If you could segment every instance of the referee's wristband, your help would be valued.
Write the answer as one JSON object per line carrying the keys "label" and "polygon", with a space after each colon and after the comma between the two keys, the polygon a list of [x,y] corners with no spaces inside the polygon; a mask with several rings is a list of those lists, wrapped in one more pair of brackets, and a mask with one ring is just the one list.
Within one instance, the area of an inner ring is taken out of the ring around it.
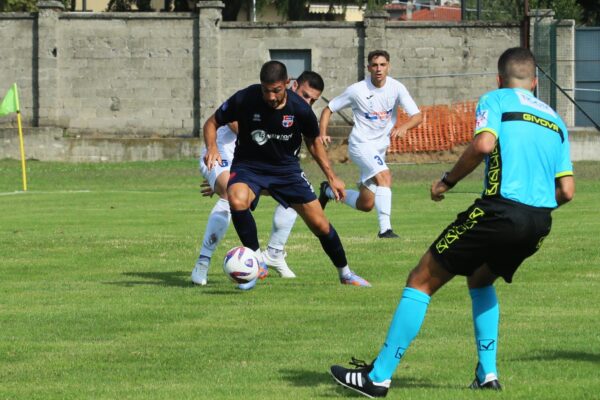
{"label": "referee's wristband", "polygon": [[448,171],[444,173],[441,178],[441,182],[451,189],[452,188],[456,185],[457,182],[452,182],[447,179],[449,173]]}

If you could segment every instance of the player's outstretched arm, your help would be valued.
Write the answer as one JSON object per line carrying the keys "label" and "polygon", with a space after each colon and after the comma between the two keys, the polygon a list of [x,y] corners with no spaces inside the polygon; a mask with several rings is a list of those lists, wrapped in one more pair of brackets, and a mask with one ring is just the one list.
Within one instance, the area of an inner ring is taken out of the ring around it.
{"label": "player's outstretched arm", "polygon": [[345,185],[343,181],[337,177],[332,168],[323,144],[318,138],[304,137],[308,150],[316,161],[328,180],[332,190],[337,200],[343,200],[345,197]]}
{"label": "player's outstretched arm", "polygon": [[451,170],[443,176],[443,179],[433,182],[431,189],[431,199],[434,201],[440,201],[444,199],[443,193],[447,192],[451,188],[462,179],[471,173],[482,161],[486,155],[492,152],[496,144],[496,139],[495,135],[487,131],[483,131],[477,135],[465,150]]}
{"label": "player's outstretched arm", "polygon": [[319,123],[320,131],[319,139],[324,146],[328,146],[331,142],[331,137],[327,133],[329,122],[332,112],[329,107],[325,107],[322,112]]}
{"label": "player's outstretched arm", "polygon": [[423,119],[422,113],[413,114],[409,119],[409,120],[402,124],[396,125],[392,128],[391,135],[393,138],[397,137],[402,138],[407,132],[407,131],[417,126],[422,123]]}
{"label": "player's outstretched arm", "polygon": [[204,159],[205,164],[210,171],[214,167],[215,162],[220,164],[222,161],[221,156],[218,150],[217,142],[216,141],[218,124],[216,120],[214,113],[205,123],[203,127],[203,132],[205,145],[207,150]]}
{"label": "player's outstretched arm", "polygon": [[565,176],[555,179],[556,187],[555,192],[556,200],[559,206],[568,202],[571,201],[574,196],[575,192],[575,181],[573,175],[568,175],[570,176]]}

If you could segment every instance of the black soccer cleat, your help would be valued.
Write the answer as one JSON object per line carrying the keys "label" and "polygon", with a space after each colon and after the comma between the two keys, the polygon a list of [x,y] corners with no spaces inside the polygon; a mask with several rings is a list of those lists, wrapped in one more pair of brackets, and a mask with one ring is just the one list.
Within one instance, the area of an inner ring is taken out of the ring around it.
{"label": "black soccer cleat", "polygon": [[367,365],[364,361],[357,360],[353,357],[350,364],[355,366],[354,370],[335,365],[330,368],[330,372],[336,382],[342,386],[350,389],[360,394],[369,398],[386,397],[390,384],[390,380],[380,383],[376,383],[371,380],[368,375],[373,367],[372,363]]}
{"label": "black soccer cleat", "polygon": [[392,229],[389,229],[382,233],[378,233],[378,238],[393,239],[399,238],[399,235],[395,234]]}
{"label": "black soccer cleat", "polygon": [[325,209],[326,206],[329,200],[330,200],[326,193],[327,188],[331,188],[328,182],[327,181],[323,181],[320,185],[319,190],[319,195],[318,200],[321,205],[322,209]]}
{"label": "black soccer cleat", "polygon": [[488,374],[483,382],[480,382],[476,373],[474,381],[470,384],[469,388],[476,390],[480,389],[495,390],[499,391],[503,389],[499,382],[495,374],[491,373]]}

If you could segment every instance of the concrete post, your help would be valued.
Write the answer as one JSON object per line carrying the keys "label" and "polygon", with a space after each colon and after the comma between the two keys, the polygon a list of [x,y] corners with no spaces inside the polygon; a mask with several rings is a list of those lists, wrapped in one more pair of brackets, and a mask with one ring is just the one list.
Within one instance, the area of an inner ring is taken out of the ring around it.
{"label": "concrete post", "polygon": [[34,38],[37,43],[37,54],[33,55],[38,58],[33,63],[37,62],[37,80],[38,126],[44,126],[67,127],[68,123],[61,116],[59,62],[59,30],[58,26],[59,14],[64,10],[64,6],[60,1],[51,0],[49,1],[39,1],[37,4],[39,11],[37,19],[37,33]]}
{"label": "concrete post", "polygon": [[[386,22],[389,18],[389,13],[386,11],[367,11],[364,16],[365,36],[364,44],[365,43],[364,55],[366,55],[371,51],[380,49],[381,50],[387,50],[386,29]],[[365,59],[365,66],[367,62]]]}
{"label": "concrete post", "polygon": [[[570,89],[575,87],[575,62],[559,62],[563,60],[575,60],[575,22],[571,20],[565,20],[558,22],[555,18],[555,11],[550,9],[535,9],[529,11],[530,21],[530,30],[534,39],[531,43],[532,50],[536,56],[538,64],[549,74],[554,77],[557,84],[564,89]],[[554,107],[558,113],[563,119],[567,126],[573,126],[575,122],[575,105],[540,73],[538,88],[540,97]],[[574,99],[574,91],[567,91],[569,95]],[[550,32],[556,32],[554,39]],[[549,28],[554,24],[554,30]]]}
{"label": "concrete post", "polygon": [[222,87],[221,83],[222,77],[221,43],[220,24],[222,20],[222,10],[224,7],[224,3],[220,1],[200,1],[197,5],[198,9],[199,27],[199,79],[200,128],[221,103],[224,99],[222,93]]}

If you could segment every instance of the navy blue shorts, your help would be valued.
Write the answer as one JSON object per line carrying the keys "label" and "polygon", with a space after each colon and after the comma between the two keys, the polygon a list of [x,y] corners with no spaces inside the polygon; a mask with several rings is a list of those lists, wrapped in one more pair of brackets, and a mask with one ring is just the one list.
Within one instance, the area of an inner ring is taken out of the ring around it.
{"label": "navy blue shorts", "polygon": [[236,183],[243,183],[249,186],[256,197],[251,204],[251,210],[255,209],[258,203],[261,191],[264,190],[268,191],[273,198],[286,208],[293,204],[305,204],[314,201],[317,197],[312,186],[301,169],[287,170],[285,168],[274,166],[268,171],[263,168],[258,168],[247,163],[235,162],[235,159],[230,171],[230,177],[228,183],[228,187]]}
{"label": "navy blue shorts", "polygon": [[473,205],[458,215],[456,220],[448,226],[429,248],[431,252],[447,271],[453,274],[469,276],[485,263],[489,266],[493,273],[501,277],[509,283],[520,264],[528,257],[532,255],[541,247],[543,240],[550,232],[552,221],[550,209],[532,207],[505,199],[477,199]]}

